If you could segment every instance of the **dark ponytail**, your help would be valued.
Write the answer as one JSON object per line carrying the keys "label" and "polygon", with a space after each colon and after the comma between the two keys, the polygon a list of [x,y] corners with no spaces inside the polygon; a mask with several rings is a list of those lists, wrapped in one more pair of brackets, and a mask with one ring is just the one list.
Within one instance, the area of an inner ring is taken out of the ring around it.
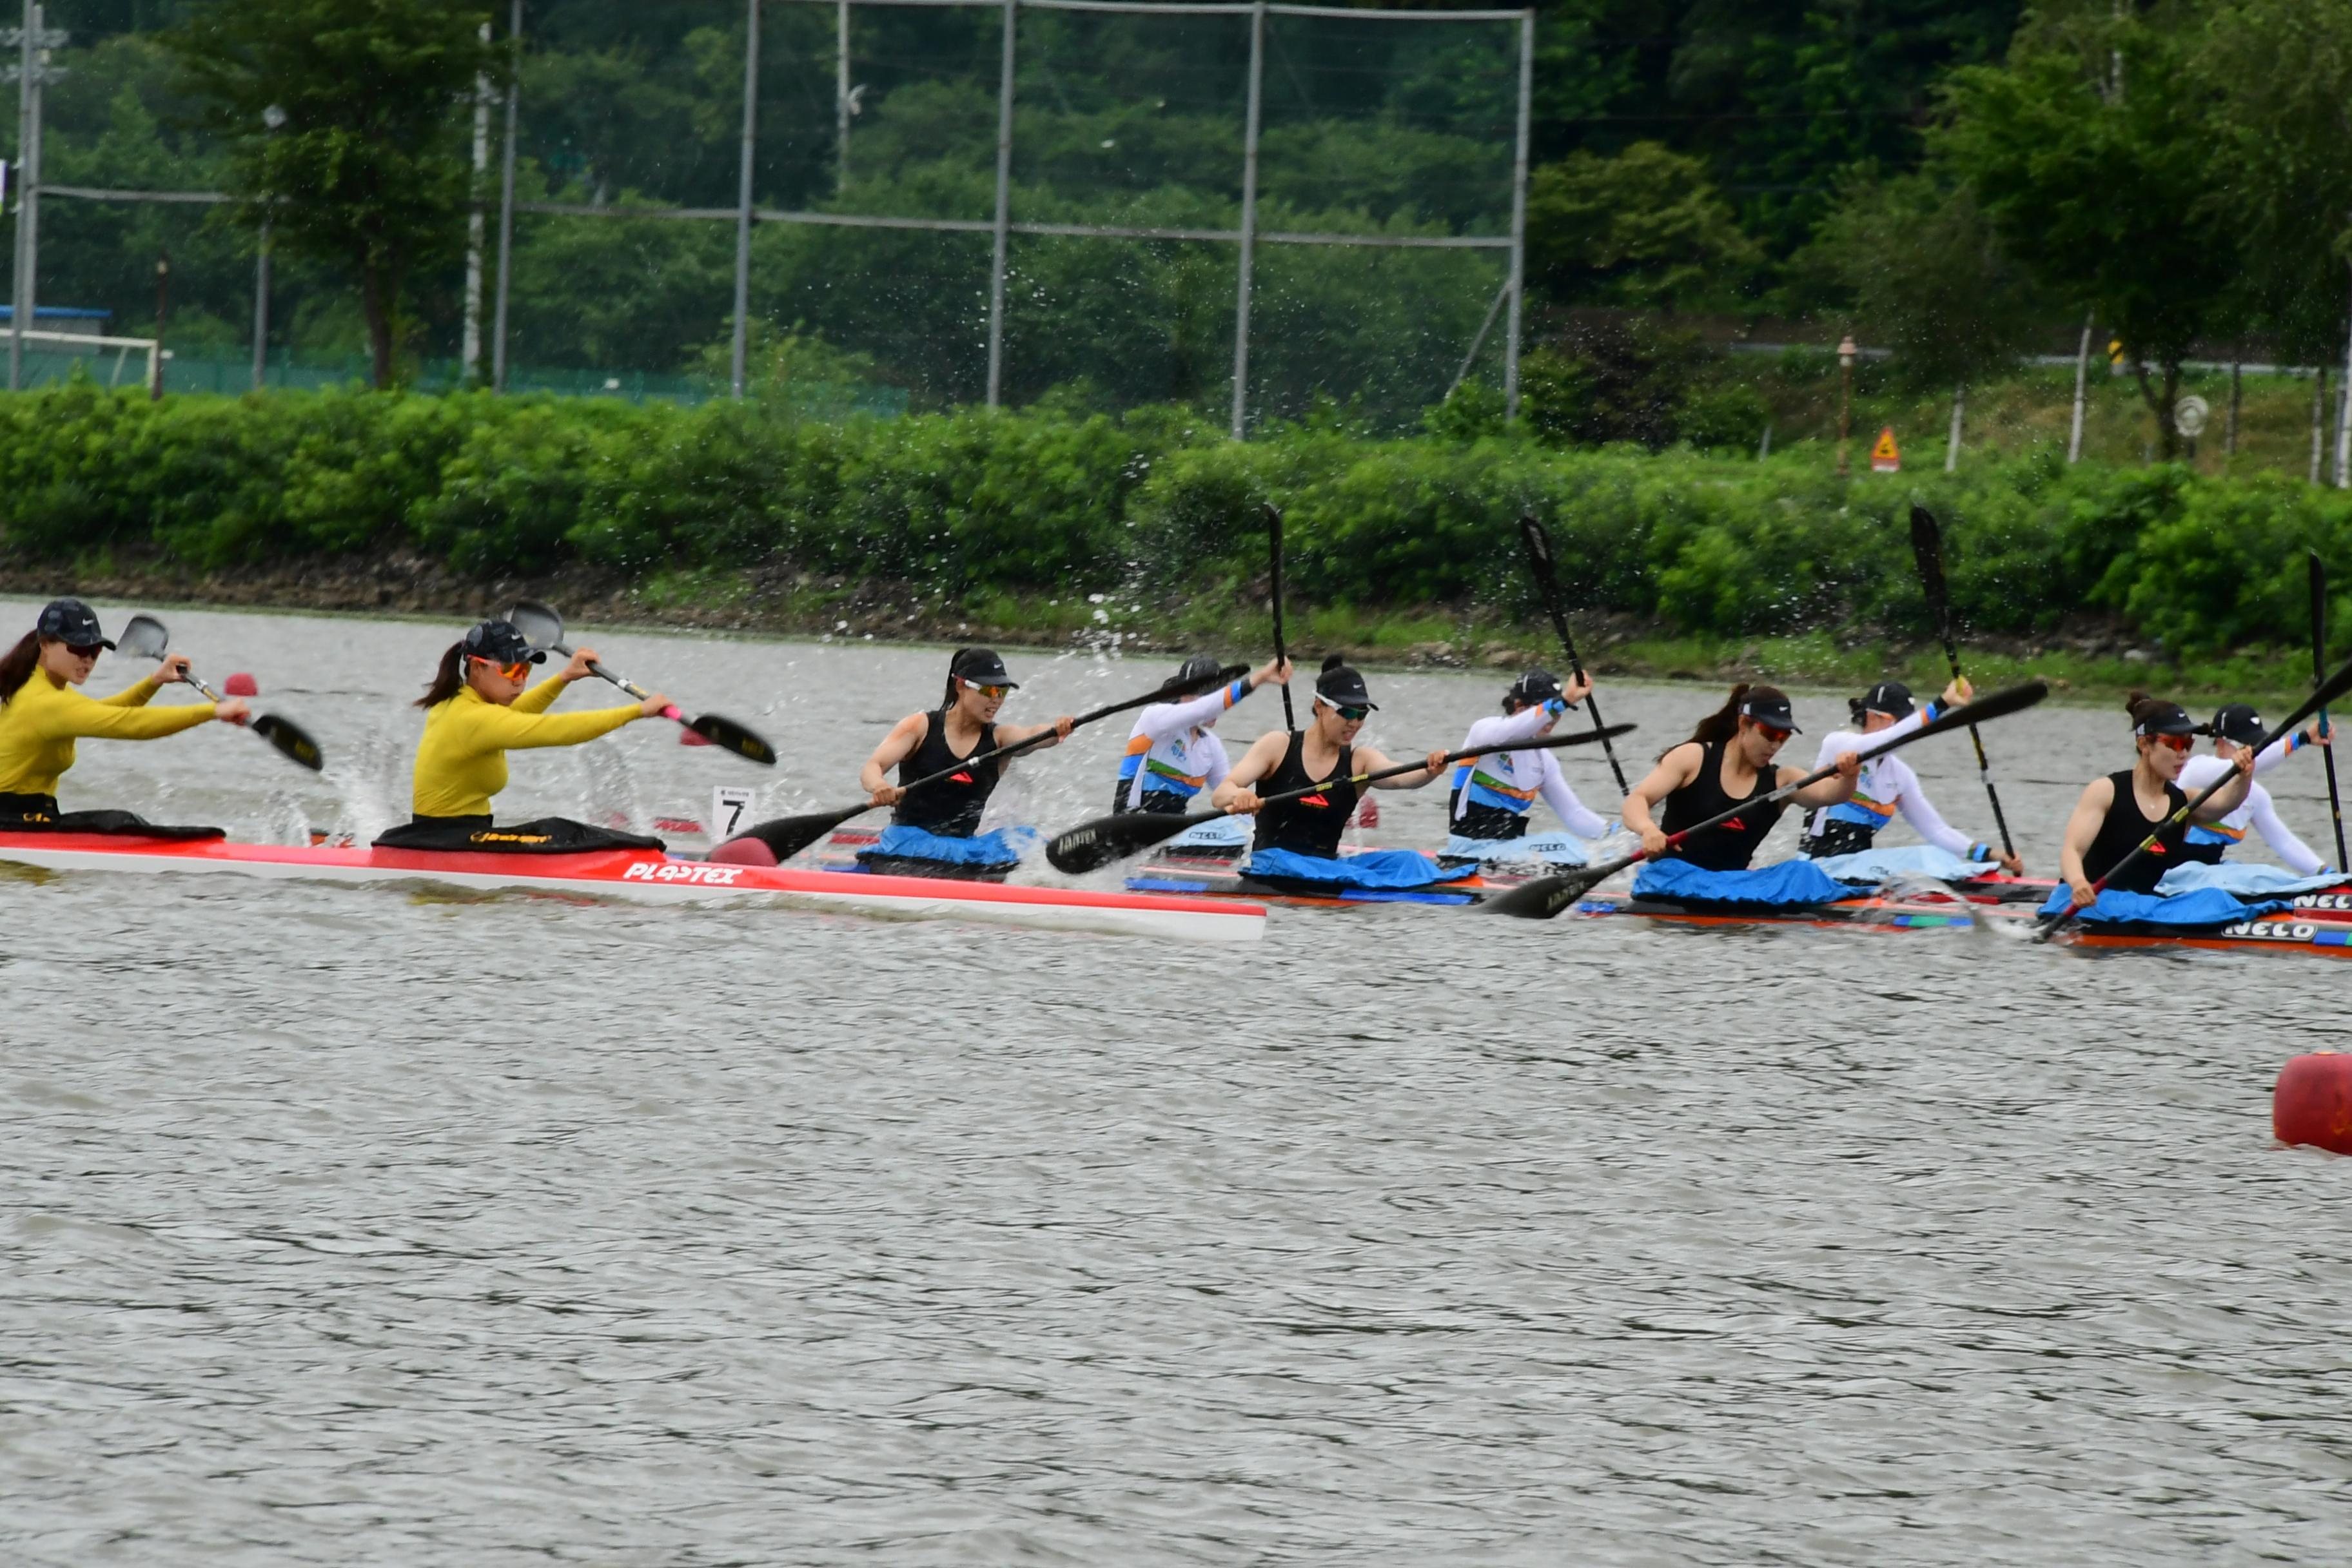
{"label": "dark ponytail", "polygon": [[956,671],[966,656],[980,650],[974,647],[959,647],[951,657],[950,672],[946,680],[942,709],[951,709],[957,704],[959,677]]}
{"label": "dark ponytail", "polygon": [[29,679],[38,663],[41,641],[39,632],[28,632],[5,655],[0,655],[0,704],[11,700]]}
{"label": "dark ponytail", "polygon": [[1685,742],[1677,744],[1696,742],[1705,745],[1730,739],[1738,733],[1740,706],[1753,689],[1762,690],[1770,689],[1752,688],[1748,682],[1733,686],[1727,700],[1722,707],[1701,721]]}
{"label": "dark ponytail", "polygon": [[2126,693],[2124,704],[2136,730],[2150,711],[2168,705],[2143,689],[2134,689]]}
{"label": "dark ponytail", "polygon": [[465,643],[462,639],[450,645],[442,657],[434,678],[425,695],[413,705],[421,709],[430,710],[452,699],[463,687],[463,660]]}

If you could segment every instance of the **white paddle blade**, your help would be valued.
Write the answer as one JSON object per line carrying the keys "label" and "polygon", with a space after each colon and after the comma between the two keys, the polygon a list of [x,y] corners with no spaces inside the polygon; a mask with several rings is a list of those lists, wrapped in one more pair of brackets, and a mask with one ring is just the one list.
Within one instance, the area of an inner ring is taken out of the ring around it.
{"label": "white paddle blade", "polygon": [[537,601],[519,600],[509,610],[506,617],[532,647],[544,651],[563,640],[564,626],[562,616],[549,606]]}
{"label": "white paddle blade", "polygon": [[132,616],[115,638],[118,653],[158,659],[163,658],[169,647],[169,632],[158,619],[142,613]]}

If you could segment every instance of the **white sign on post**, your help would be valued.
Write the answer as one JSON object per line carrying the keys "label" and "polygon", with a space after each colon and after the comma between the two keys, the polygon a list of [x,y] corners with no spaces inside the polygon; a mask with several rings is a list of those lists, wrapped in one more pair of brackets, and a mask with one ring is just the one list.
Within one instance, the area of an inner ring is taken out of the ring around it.
{"label": "white sign on post", "polygon": [[750,814],[755,793],[752,788],[741,786],[718,786],[713,789],[709,821],[708,826],[709,837],[715,842],[732,837],[740,830]]}
{"label": "white sign on post", "polygon": [[2174,408],[2175,425],[2179,434],[2192,440],[2201,434],[2210,421],[2210,405],[2201,396],[2191,395],[2179,399]]}

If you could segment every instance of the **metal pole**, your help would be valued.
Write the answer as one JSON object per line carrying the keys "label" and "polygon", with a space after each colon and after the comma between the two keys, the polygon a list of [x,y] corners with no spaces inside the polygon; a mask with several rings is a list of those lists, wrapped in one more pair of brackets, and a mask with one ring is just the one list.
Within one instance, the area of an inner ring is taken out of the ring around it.
{"label": "metal pole", "polygon": [[730,362],[731,396],[740,401],[745,396],[748,346],[748,292],[752,212],[761,0],[746,0],[747,28],[734,287],[734,319]]}
{"label": "metal pole", "polygon": [[257,262],[252,375],[254,390],[262,390],[266,385],[271,265],[269,224],[265,219],[258,230]]}
{"label": "metal pole", "polygon": [[2336,433],[2334,478],[2337,489],[2352,488],[2352,323],[2348,323],[2345,373],[2340,384],[2341,388]]}
{"label": "metal pole", "polygon": [[1531,8],[1522,13],[1513,184],[1508,313],[1505,346],[1505,395],[1507,421],[1516,419],[1519,410],[1519,359],[1521,352],[1525,262],[1526,208],[1529,163],[1533,54],[1535,43],[1536,12]]}
{"label": "metal pole", "polygon": [[12,392],[22,389],[23,333],[31,308],[28,252],[30,198],[29,160],[35,118],[33,100],[36,80],[36,43],[40,25],[40,7],[31,0],[26,0],[21,31],[19,72],[20,101],[17,172],[19,190],[13,266],[12,309],[8,385]]}
{"label": "metal pole", "polygon": [[1009,208],[1015,76],[1016,0],[1003,0],[998,135],[986,389],[987,406],[998,406],[1001,401],[1010,215]]}
{"label": "metal pole", "polygon": [[2067,461],[2070,465],[2078,461],[2082,452],[2085,415],[2087,369],[2095,316],[2086,313],[2079,345]]}
{"label": "metal pole", "polygon": [[850,0],[840,0],[837,9],[836,70],[837,163],[836,194],[845,194],[849,179],[849,150],[852,111],[850,57]]}
{"label": "metal pole", "polygon": [[507,95],[502,162],[499,258],[496,282],[492,349],[492,386],[499,394],[507,388],[507,354],[516,174],[518,109],[523,29],[523,0],[511,0],[509,25],[509,83]]}
{"label": "metal pole", "polygon": [[[481,205],[482,189],[488,167],[490,98],[487,75],[477,74],[473,132],[473,197],[468,214],[465,303],[462,329],[461,362],[465,382],[478,384],[480,379],[481,342],[486,216]],[[492,25],[487,20],[480,25],[479,39],[487,50],[492,39]]]}
{"label": "metal pole", "polygon": [[1262,92],[1266,16],[1265,0],[1255,0],[1251,16],[1251,47],[1245,115],[1244,174],[1239,240],[1236,311],[1230,435],[1236,440],[1244,438],[1246,425],[1250,319],[1253,296],[1258,165],[1262,119]]}

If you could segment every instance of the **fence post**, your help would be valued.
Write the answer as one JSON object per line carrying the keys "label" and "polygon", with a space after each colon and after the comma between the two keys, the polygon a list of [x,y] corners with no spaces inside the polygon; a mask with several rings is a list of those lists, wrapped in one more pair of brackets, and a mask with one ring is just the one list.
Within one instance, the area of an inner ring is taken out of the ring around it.
{"label": "fence post", "polygon": [[1265,0],[1254,0],[1251,19],[1252,32],[1244,133],[1244,160],[1239,238],[1237,294],[1230,435],[1236,440],[1245,437],[1248,384],[1249,334],[1254,280],[1254,266],[1266,8]]}
{"label": "fence post", "polygon": [[507,384],[507,354],[516,174],[518,109],[523,28],[523,0],[511,0],[509,28],[509,83],[507,95],[502,160],[499,262],[497,274],[492,352],[493,363],[492,384],[495,392],[504,393]]}
{"label": "fence post", "polygon": [[745,397],[748,343],[748,291],[752,212],[761,0],[747,0],[747,28],[734,285],[734,319],[730,359],[732,396],[739,401]]}
{"label": "fence post", "polygon": [[253,388],[258,392],[266,387],[267,357],[271,268],[270,245],[270,226],[266,217],[258,227],[257,241],[252,373]]}
{"label": "fence post", "polygon": [[987,406],[999,406],[1001,399],[1009,237],[1010,175],[1015,77],[1016,0],[1003,0],[999,112],[986,392]]}
{"label": "fence post", "polygon": [[1519,363],[1522,341],[1527,196],[1529,171],[1533,53],[1535,42],[1536,12],[1531,8],[1522,12],[1513,184],[1507,317],[1504,364],[1506,420],[1516,420],[1520,410]]}

